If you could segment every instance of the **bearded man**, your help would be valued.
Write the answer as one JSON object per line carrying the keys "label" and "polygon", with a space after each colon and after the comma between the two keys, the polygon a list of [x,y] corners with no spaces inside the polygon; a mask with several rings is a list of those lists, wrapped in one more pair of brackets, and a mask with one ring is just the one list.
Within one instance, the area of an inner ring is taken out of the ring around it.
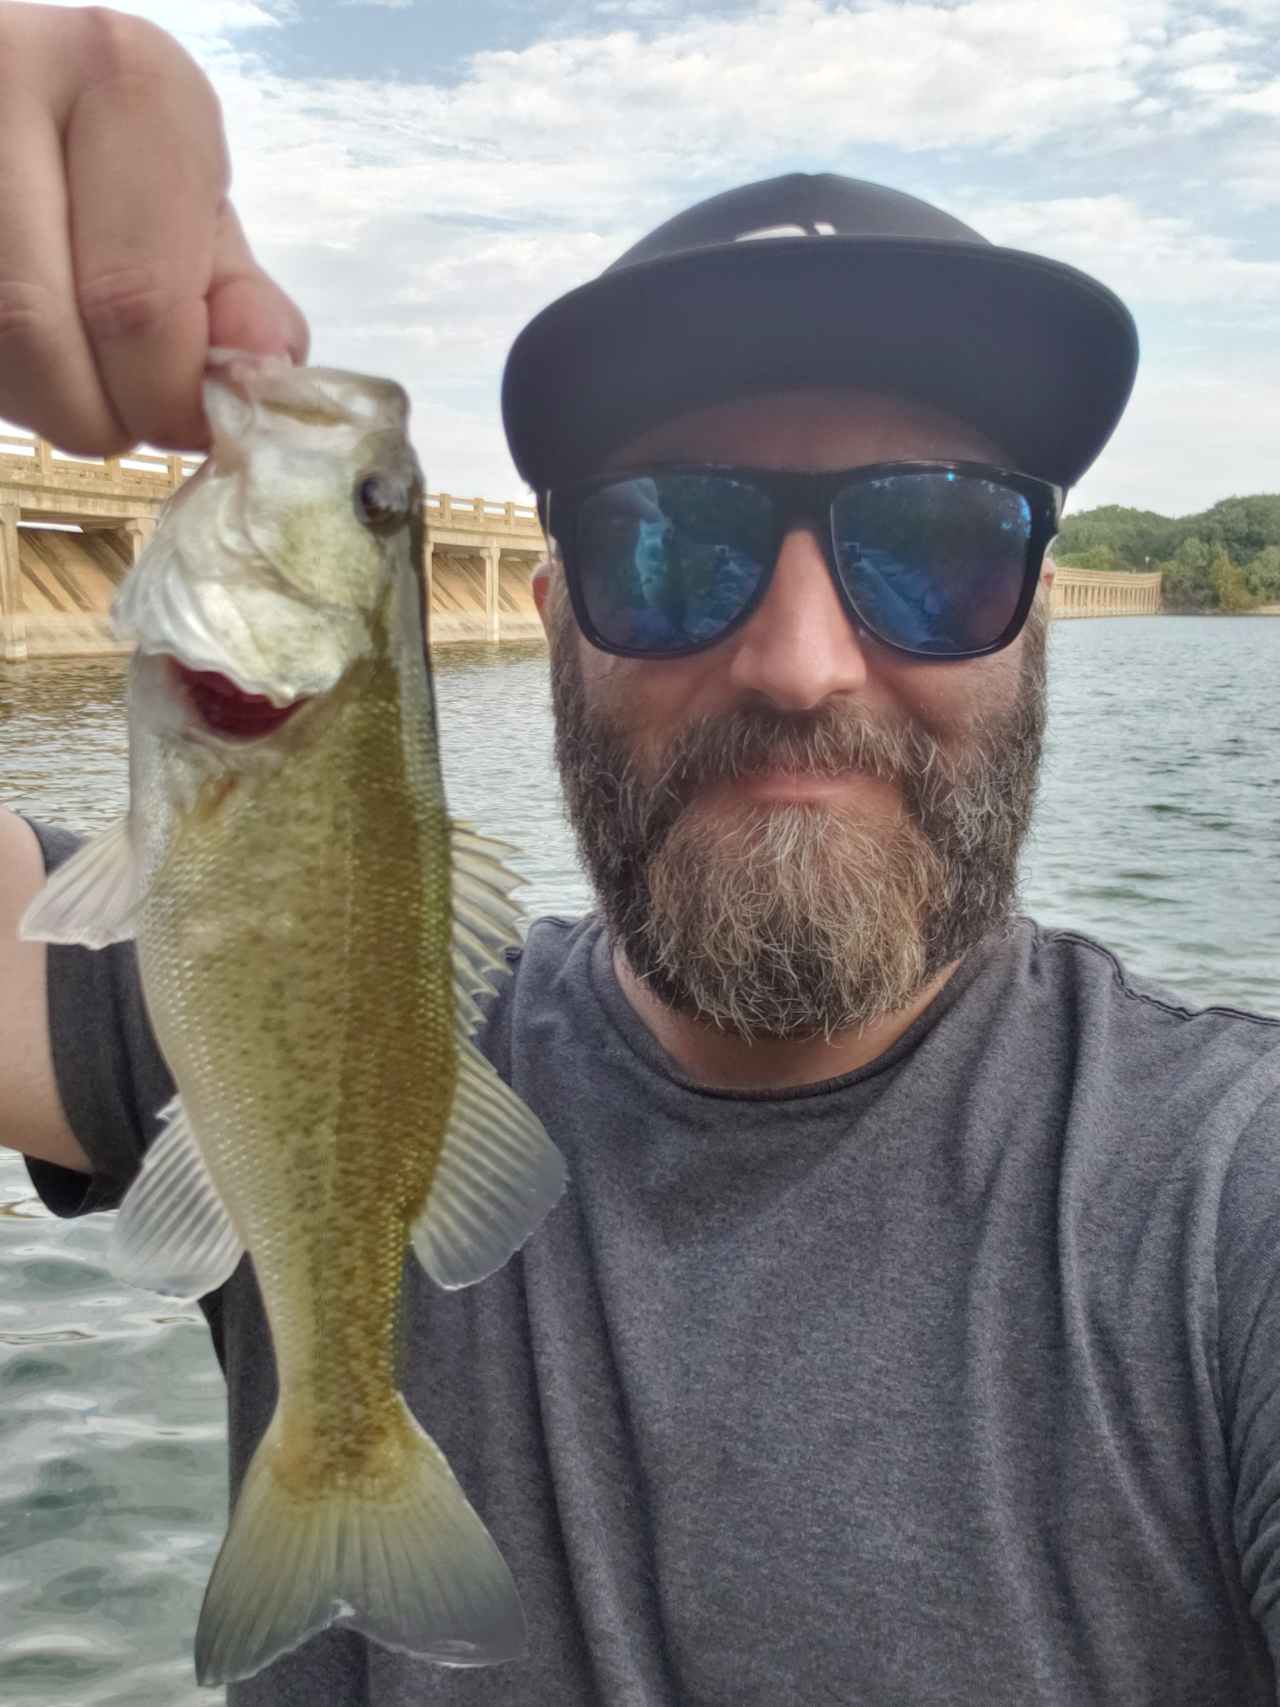
{"label": "bearded man", "polygon": [[[481,1286],[443,1295],[407,1265],[405,1393],[490,1526],[522,1590],[530,1631],[526,1658],[476,1670],[446,1670],[334,1627],[228,1692],[233,1707],[311,1703],[478,1707],[1081,1706],[1271,1703],[1280,1620],[1279,1036],[1275,1022],[1214,1008],[1196,1012],[1132,979],[1101,946],[1015,917],[1016,862],[1031,811],[1044,717],[1044,563],[1065,493],[1101,450],[1125,405],[1137,356],[1131,319],[1108,290],[1069,268],[995,247],[926,203],[844,178],[791,176],[715,197],[664,225],[601,277],[548,308],[516,340],[503,392],[508,435],[555,546],[535,585],[550,638],[559,762],[599,915],[538,922],[490,1014],[481,1045],[567,1154],[571,1189],[527,1247]],[[14,945],[12,925],[72,837],[0,819],[0,1128],[58,1214],[110,1207],[132,1179],[172,1088],[145,1021],[130,953]],[[227,1375],[234,1485],[275,1400],[269,1340],[250,1264],[204,1304]],[[65,352],[33,338],[0,410],[86,442],[103,397],[40,383]],[[296,319],[243,255],[233,329],[216,280],[207,301],[213,341],[297,348]],[[138,373],[165,384],[165,364],[121,364],[118,343],[93,371],[123,421],[148,419]],[[130,158],[169,158],[155,126],[188,124],[189,101],[120,109]],[[71,40],[82,22],[29,21],[0,6],[0,25]],[[49,241],[68,224],[50,196]]]}

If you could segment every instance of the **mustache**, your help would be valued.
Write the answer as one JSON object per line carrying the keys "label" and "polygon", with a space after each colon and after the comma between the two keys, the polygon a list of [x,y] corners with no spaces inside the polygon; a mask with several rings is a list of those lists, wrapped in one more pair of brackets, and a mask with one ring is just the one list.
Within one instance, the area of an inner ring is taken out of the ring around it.
{"label": "mustache", "polygon": [[845,705],[827,703],[808,713],[787,713],[765,705],[706,715],[681,731],[664,751],[656,774],[646,779],[657,812],[681,810],[702,787],[778,771],[819,778],[834,778],[860,772],[912,792],[936,761],[939,745],[923,732],[877,718],[856,701]]}

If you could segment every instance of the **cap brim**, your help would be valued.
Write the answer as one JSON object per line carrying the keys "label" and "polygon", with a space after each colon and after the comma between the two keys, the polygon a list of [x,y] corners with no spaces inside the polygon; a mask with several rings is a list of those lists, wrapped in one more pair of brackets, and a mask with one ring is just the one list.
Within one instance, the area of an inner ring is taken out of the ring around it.
{"label": "cap brim", "polygon": [[1113,292],[1074,268],[1020,251],[954,241],[807,237],[758,240],[747,258],[740,243],[678,255],[610,272],[551,303],[518,336],[505,367],[502,403],[508,440],[518,471],[536,491],[588,474],[627,439],[665,417],[718,400],[770,389],[849,384],[918,399],[983,428],[1026,473],[1073,486],[1103,448],[1125,408],[1137,367],[1138,341],[1132,316]]}

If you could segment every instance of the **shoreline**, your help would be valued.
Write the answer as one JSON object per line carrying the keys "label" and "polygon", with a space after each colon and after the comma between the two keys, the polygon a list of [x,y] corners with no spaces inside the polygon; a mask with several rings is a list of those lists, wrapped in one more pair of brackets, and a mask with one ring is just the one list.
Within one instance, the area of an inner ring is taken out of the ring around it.
{"label": "shoreline", "polygon": [[[77,616],[28,616],[26,658],[1,660],[7,663],[93,657],[126,656],[133,647],[113,639],[104,613],[85,614]],[[504,643],[527,644],[532,641],[546,642],[540,619],[533,613],[504,611],[499,616],[499,635],[493,637],[485,615],[453,611],[431,612],[429,640],[432,649],[462,643],[486,643],[501,649]],[[1220,620],[1280,617],[1280,604],[1273,604],[1246,611],[1228,612],[1213,610],[1162,610],[1158,612],[1109,613],[1105,616],[1071,612],[1055,613],[1051,622],[1095,621],[1147,615],[1175,618],[1205,617]]]}

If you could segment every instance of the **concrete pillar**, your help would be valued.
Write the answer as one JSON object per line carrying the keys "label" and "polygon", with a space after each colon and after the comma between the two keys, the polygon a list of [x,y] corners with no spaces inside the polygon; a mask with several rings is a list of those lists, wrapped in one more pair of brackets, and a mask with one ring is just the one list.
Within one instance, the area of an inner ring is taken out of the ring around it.
{"label": "concrete pillar", "polygon": [[499,641],[500,635],[499,600],[499,570],[501,550],[499,546],[488,546],[483,549],[486,567],[485,583],[486,637],[491,641]]}
{"label": "concrete pillar", "polygon": [[27,658],[26,626],[20,591],[19,551],[18,532],[19,507],[15,504],[0,504],[0,661],[21,661]]}
{"label": "concrete pillar", "polygon": [[119,530],[127,544],[130,562],[136,564],[146,546],[154,535],[156,524],[155,517],[136,517],[127,520]]}
{"label": "concrete pillar", "polygon": [[426,535],[424,529],[423,544],[422,574],[424,594],[424,605],[429,623],[431,614],[433,594],[433,558],[434,548],[433,543]]}

